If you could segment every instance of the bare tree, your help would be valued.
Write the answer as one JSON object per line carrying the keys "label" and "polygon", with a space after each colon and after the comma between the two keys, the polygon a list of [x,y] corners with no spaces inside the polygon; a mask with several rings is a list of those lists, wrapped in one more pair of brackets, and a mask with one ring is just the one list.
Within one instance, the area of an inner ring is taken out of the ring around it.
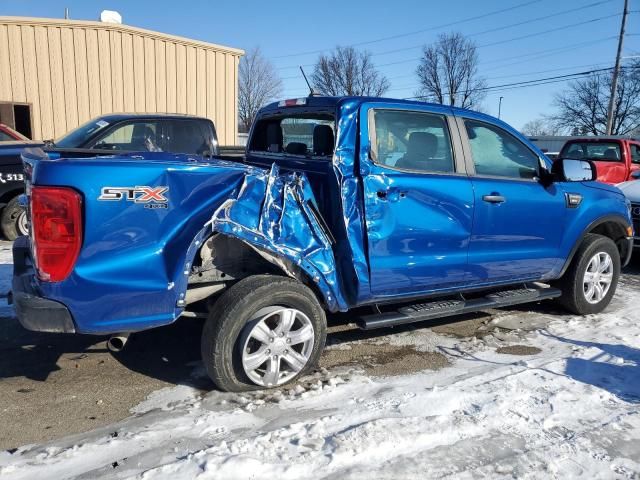
{"label": "bare tree", "polygon": [[314,90],[323,95],[339,96],[344,95],[367,96],[381,96],[390,86],[389,82],[385,76],[378,72],[371,59],[371,54],[365,51],[358,51],[352,47],[338,47],[328,55],[320,55],[314,69],[311,79]]}
{"label": "bare tree", "polygon": [[417,96],[437,103],[458,106],[464,108],[473,108],[479,106],[485,94],[486,82],[478,76],[478,57],[475,44],[459,33],[440,34],[435,44],[423,47],[423,54],[416,72],[419,78],[420,86]]}
{"label": "bare tree", "polygon": [[539,118],[526,122],[520,130],[522,134],[529,136],[559,135],[561,133],[560,131],[553,122],[546,118]]}
{"label": "bare tree", "polygon": [[[580,134],[602,135],[606,134],[608,102],[611,91],[612,75],[608,72],[592,74],[588,77],[570,83],[567,89],[556,95],[554,101],[557,111],[552,117],[555,124],[568,132]],[[640,127],[640,61],[621,69],[618,81],[612,129],[612,135],[626,135]]]}
{"label": "bare tree", "polygon": [[239,65],[239,81],[238,112],[240,123],[242,128],[248,131],[258,111],[266,104],[280,95],[282,91],[282,82],[271,63],[262,56],[260,49],[257,47],[248,52],[241,59]]}

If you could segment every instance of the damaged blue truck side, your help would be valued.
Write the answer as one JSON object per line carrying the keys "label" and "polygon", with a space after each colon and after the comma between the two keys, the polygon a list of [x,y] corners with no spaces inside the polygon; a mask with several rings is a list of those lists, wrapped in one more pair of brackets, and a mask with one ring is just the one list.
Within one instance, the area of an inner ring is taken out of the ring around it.
{"label": "damaged blue truck side", "polygon": [[218,388],[234,391],[279,386],[308,371],[317,362],[326,338],[326,312],[351,311],[355,323],[366,329],[398,325],[477,310],[555,298],[574,314],[598,313],[610,303],[621,269],[631,256],[633,232],[629,205],[619,189],[594,181],[594,166],[585,160],[562,159],[553,164],[513,128],[489,116],[465,110],[417,102],[361,97],[311,97],[270,104],[256,116],[244,159],[202,158],[161,153],[132,157],[50,159],[37,149],[23,154],[31,232],[15,242],[13,296],[19,320],[28,329],[54,332],[108,334],[123,339],[130,333],[171,323],[181,316],[206,314],[201,353],[208,372]]}

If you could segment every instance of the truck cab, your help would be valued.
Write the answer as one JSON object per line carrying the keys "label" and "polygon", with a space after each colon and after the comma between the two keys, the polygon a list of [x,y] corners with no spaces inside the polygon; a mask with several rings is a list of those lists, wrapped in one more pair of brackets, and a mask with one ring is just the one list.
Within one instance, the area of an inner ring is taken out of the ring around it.
{"label": "truck cab", "polygon": [[621,268],[631,256],[633,232],[629,203],[618,189],[595,181],[594,165],[587,160],[562,159],[553,164],[520,134],[502,121],[476,112],[434,104],[369,97],[310,97],[273,103],[260,111],[253,125],[244,159],[233,161],[220,157],[202,158],[151,152],[134,159],[128,157],[51,159],[36,150],[23,155],[33,231],[14,245],[14,299],[21,324],[35,330],[111,334],[121,342],[130,333],[170,323],[185,315],[207,316],[202,338],[202,354],[206,369],[218,388],[234,391],[281,386],[313,368],[325,344],[327,312],[354,311],[353,319],[364,329],[381,328],[496,307],[553,299],[575,314],[602,312],[613,298]]}

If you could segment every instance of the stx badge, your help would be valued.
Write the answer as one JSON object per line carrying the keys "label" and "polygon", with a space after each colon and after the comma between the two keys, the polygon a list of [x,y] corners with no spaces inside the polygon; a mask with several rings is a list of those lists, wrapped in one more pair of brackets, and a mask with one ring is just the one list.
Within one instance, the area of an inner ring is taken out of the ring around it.
{"label": "stx badge", "polygon": [[169,187],[161,186],[157,187],[141,186],[133,187],[103,187],[97,200],[104,201],[117,201],[124,200],[133,202],[137,204],[143,204],[145,208],[156,209],[161,208],[168,209],[168,200],[164,195],[169,189]]}

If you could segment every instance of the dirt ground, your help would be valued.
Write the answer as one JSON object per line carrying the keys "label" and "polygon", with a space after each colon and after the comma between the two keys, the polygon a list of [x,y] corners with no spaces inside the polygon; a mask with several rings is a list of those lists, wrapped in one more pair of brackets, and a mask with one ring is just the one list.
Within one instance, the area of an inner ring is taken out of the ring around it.
{"label": "dirt ground", "polygon": [[[208,391],[214,387],[200,372],[200,333],[203,322],[193,319],[180,320],[173,325],[133,335],[124,351],[114,355],[106,349],[105,337],[35,333],[24,330],[14,318],[0,318],[0,449],[10,449],[104,426],[127,417],[130,409],[155,390],[168,386],[187,385]],[[463,317],[368,332],[359,331],[353,324],[344,324],[344,318],[332,319],[326,349],[319,366],[330,370],[335,367],[357,366],[374,376],[400,375],[417,371],[443,369],[448,363],[447,357],[436,351],[417,351],[416,347],[380,341],[381,336],[418,329],[430,329],[435,333],[463,338],[481,337],[487,333],[492,311]],[[536,354],[529,346],[511,345],[498,353],[525,355]],[[640,267],[636,264],[623,276],[623,281],[640,285]]]}

